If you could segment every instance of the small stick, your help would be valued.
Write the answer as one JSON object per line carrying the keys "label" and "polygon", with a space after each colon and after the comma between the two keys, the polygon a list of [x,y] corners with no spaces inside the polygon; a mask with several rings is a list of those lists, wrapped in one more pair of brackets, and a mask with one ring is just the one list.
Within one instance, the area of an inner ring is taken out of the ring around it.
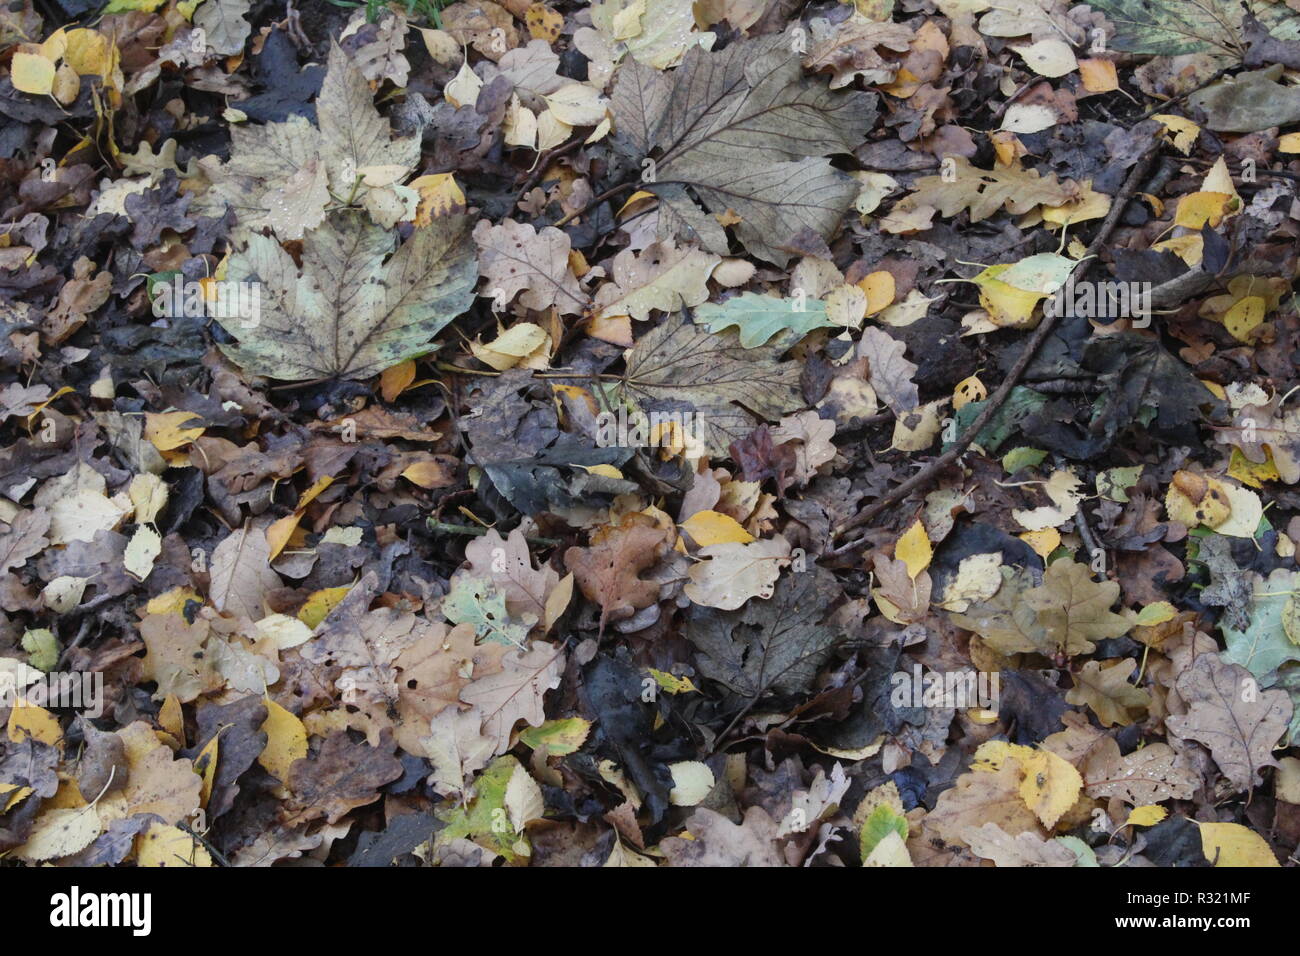
{"label": "small stick", "polygon": [[216,860],[222,867],[230,867],[231,865],[227,858],[219,851],[215,847],[207,838],[191,829],[184,821],[177,821],[176,827],[189,835],[206,849],[212,859]]}
{"label": "small stick", "polygon": [[[999,411],[1028,367],[1037,351],[1051,332],[1058,316],[1045,314],[1011,370],[972,424],[949,449],[921,470],[835,530],[834,537],[839,538],[849,531],[868,523],[916,490],[927,485],[961,456],[974,439]],[[1158,141],[1148,147],[1115,197],[1111,209],[1091,244],[1066,281],[1082,279],[1117,225],[1124,211],[1161,147]],[[859,538],[844,543],[827,552],[826,556],[838,555],[862,546],[865,539]]]}
{"label": "small stick", "polygon": [[[489,529],[447,522],[430,517],[425,523],[431,532],[477,536],[485,535]],[[556,547],[563,542],[559,539],[526,535],[526,540],[535,544],[548,547]]]}
{"label": "small stick", "polygon": [[541,157],[520,190],[515,201],[517,206],[524,198],[528,192],[538,184],[542,177],[553,161],[581,146],[582,140],[576,139],[568,144],[551,150]]}
{"label": "small stick", "polygon": [[640,183],[625,183],[607,190],[594,198],[582,209],[567,214],[554,224],[555,228],[560,228],[596,208],[602,203],[611,198],[629,190],[639,188]]}
{"label": "small stick", "polygon": [[1238,67],[1242,64],[1238,63],[1219,70],[1206,80],[1196,86],[1181,93],[1175,95],[1155,106],[1138,118],[1136,122],[1141,122],[1167,110],[1171,106],[1179,102],[1194,93],[1201,91],[1224,77],[1230,70]]}

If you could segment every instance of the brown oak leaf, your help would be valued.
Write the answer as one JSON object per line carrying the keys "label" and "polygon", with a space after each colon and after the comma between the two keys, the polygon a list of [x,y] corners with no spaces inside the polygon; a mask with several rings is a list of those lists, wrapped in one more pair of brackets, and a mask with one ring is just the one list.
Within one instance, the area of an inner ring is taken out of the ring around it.
{"label": "brown oak leaf", "polygon": [[1224,776],[1239,790],[1250,789],[1262,782],[1258,772],[1262,767],[1279,766],[1272,756],[1272,750],[1289,725],[1293,708],[1288,693],[1280,689],[1260,691],[1256,680],[1245,667],[1225,662],[1218,654],[1205,654],[1176,680],[1176,690],[1189,707],[1188,714],[1169,716],[1165,722],[1170,731],[1182,738],[1196,740],[1207,746]]}

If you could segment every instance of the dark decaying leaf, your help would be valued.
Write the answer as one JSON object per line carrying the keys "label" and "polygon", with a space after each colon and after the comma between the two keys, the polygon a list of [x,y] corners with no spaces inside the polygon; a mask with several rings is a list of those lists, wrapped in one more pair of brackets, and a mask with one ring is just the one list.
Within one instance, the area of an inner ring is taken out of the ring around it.
{"label": "dark decaying leaf", "polygon": [[693,238],[714,252],[727,253],[726,237],[716,219],[702,214],[686,190],[693,190],[710,213],[739,215],[736,233],[750,253],[784,266],[790,259],[792,239],[804,228],[828,239],[857,190],[851,181],[820,157],[852,151],[875,116],[874,97],[860,93],[838,93],[802,75],[799,56],[783,36],[734,43],[720,53],[691,49],[678,70],[667,76],[632,59],[620,73],[613,92],[613,106],[629,155],[654,159],[655,174],[646,187],[661,198],[660,237]]}

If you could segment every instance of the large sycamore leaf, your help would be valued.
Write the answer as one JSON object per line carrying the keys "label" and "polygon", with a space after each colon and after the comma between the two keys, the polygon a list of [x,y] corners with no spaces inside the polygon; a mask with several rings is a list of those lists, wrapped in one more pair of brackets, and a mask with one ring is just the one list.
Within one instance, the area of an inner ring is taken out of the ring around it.
{"label": "large sycamore leaf", "polygon": [[639,163],[653,159],[653,180],[644,187],[660,197],[659,236],[697,239],[713,253],[727,254],[726,237],[718,220],[701,212],[687,190],[692,190],[710,213],[735,221],[736,234],[750,253],[783,266],[795,255],[795,236],[807,229],[827,240],[858,192],[854,182],[821,157],[850,152],[861,143],[875,116],[875,96],[858,92],[836,93],[819,80],[804,77],[799,58],[783,35],[738,42],[716,54],[693,48],[670,77],[631,59],[622,66],[611,97],[623,149]]}
{"label": "large sycamore leaf", "polygon": [[472,243],[468,241],[465,217],[438,218],[393,251],[393,235],[354,212],[331,217],[322,227],[308,233],[303,244],[301,272],[275,239],[260,235],[251,236],[245,249],[230,258],[227,279],[260,284],[260,319],[254,324],[232,319],[226,327],[239,344],[224,348],[234,361],[251,373],[286,380],[329,378],[363,379],[431,349],[429,339],[471,304],[478,273]]}
{"label": "large sycamore leaf", "polygon": [[1246,12],[1252,13],[1273,36],[1285,41],[1300,40],[1300,13],[1275,0],[1093,0],[1091,6],[1104,12],[1117,29],[1109,42],[1115,49],[1128,52],[1169,56],[1211,50],[1236,55],[1247,45],[1242,34],[1242,22]]}
{"label": "large sycamore leaf", "polygon": [[364,201],[370,187],[386,186],[405,177],[414,167],[420,152],[419,136],[393,139],[388,123],[375,108],[371,91],[363,74],[337,45],[333,45],[317,105],[319,129],[302,116],[292,116],[286,122],[231,126],[231,159],[220,167],[210,158],[200,162],[212,182],[211,196],[234,210],[241,227],[255,231],[271,227],[282,240],[299,239],[322,222],[331,192],[342,200]]}
{"label": "large sycamore leaf", "polygon": [[745,350],[734,331],[712,334],[685,319],[680,312],[643,336],[631,351],[622,388],[645,415],[681,413],[685,431],[698,437],[709,456],[727,455],[730,444],[749,435],[758,423],[751,412],[772,421],[804,405],[798,389],[800,366],[795,362],[779,362],[776,348],[767,347]]}

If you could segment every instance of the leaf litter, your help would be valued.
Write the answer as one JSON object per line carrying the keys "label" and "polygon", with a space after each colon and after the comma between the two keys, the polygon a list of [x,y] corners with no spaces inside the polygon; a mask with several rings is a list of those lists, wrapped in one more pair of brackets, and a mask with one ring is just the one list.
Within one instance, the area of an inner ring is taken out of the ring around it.
{"label": "leaf litter", "polygon": [[23,0],[0,12],[0,462],[0,856],[30,865],[968,866],[1288,865],[1300,844],[1300,526],[1296,263],[1300,225],[1300,13],[1275,0],[1094,0],[820,2],[643,0],[312,5],[115,0],[96,21]]}

